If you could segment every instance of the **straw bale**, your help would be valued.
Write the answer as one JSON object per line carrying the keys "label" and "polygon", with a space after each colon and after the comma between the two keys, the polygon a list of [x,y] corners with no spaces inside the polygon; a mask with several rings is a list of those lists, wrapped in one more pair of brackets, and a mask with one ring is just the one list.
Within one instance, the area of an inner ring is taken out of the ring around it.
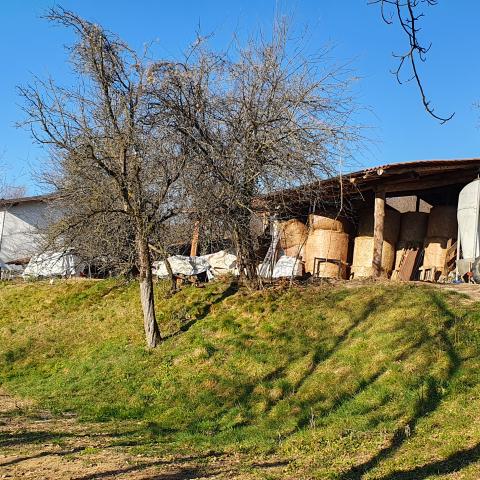
{"label": "straw bale", "polygon": [[450,206],[435,206],[430,210],[427,232],[427,237],[441,237],[449,239],[453,239],[457,237],[457,211],[456,207]]}
{"label": "straw bale", "polygon": [[429,268],[435,267],[438,269],[443,269],[445,264],[446,254],[448,246],[448,239],[444,237],[428,237],[425,241],[425,249],[423,265],[424,267]]}
{"label": "straw bale", "polygon": [[280,244],[281,248],[285,251],[293,247],[297,247],[302,245],[305,241],[307,236],[307,229],[306,225],[302,222],[296,219],[292,219],[285,222],[281,222],[280,227],[281,231],[280,236]]}
{"label": "straw bale", "polygon": [[298,255],[298,258],[303,259],[305,255],[305,246],[304,244],[300,244],[298,245],[294,245],[290,247],[283,249],[284,250],[284,254],[289,257],[295,257],[295,259]]}
{"label": "straw bale", "polygon": [[330,230],[338,232],[345,232],[348,230],[348,226],[346,220],[341,218],[337,218],[337,219],[319,215],[314,214],[310,214],[308,218],[308,224],[310,230],[316,230],[320,229],[325,230]]}
{"label": "straw bale", "polygon": [[346,279],[346,265],[341,263],[340,267],[336,264],[329,262],[321,262],[319,269],[319,277],[324,278],[339,278]]}
{"label": "straw bale", "polygon": [[[406,212],[401,215],[401,224],[399,238],[399,242],[415,244],[419,246],[423,244],[426,235],[428,219],[428,214],[423,212]],[[397,249],[398,251],[398,244]]]}
{"label": "straw bale", "polygon": [[[353,261],[351,271],[354,277],[372,276],[373,247],[374,239],[370,236],[360,236],[355,238],[353,257]],[[385,274],[389,275],[393,269],[395,254],[395,245],[384,240],[382,247],[382,256],[381,271]]]}
{"label": "straw bale", "polygon": [[[314,263],[314,258],[317,257],[339,260],[345,263],[347,259],[349,242],[349,234],[342,232],[337,232],[329,230],[318,229],[310,232],[305,247],[305,268],[306,272],[313,273]],[[324,266],[320,269],[320,276],[331,276],[332,268],[330,265]],[[337,276],[338,270],[338,266],[334,274],[333,276]]]}
{"label": "straw bale", "polygon": [[[384,239],[388,242],[393,244],[397,241],[400,228],[400,218],[401,214],[397,211],[390,208],[385,209],[384,230]],[[358,237],[373,237],[374,225],[374,213],[372,209],[364,209],[360,212],[359,219]]]}

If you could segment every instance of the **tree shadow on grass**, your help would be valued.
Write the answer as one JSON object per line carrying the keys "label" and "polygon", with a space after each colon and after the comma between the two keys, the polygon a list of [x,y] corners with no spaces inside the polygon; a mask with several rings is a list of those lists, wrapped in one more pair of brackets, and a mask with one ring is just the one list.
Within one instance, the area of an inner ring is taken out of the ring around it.
{"label": "tree shadow on grass", "polygon": [[397,471],[382,477],[382,480],[422,480],[434,475],[445,475],[456,472],[475,462],[480,461],[480,443],[477,443],[476,445],[470,448],[459,451],[442,460],[437,461],[408,470]]}
{"label": "tree shadow on grass", "polygon": [[[339,397],[327,411],[321,413],[321,415],[328,415],[338,410],[346,403],[350,401],[374,384],[380,377],[388,371],[389,367],[386,365],[379,369],[366,379],[362,379],[359,384],[357,389],[353,392],[347,393]],[[394,363],[403,361],[420,348],[421,348],[427,339],[425,338],[421,338],[408,348],[393,358],[390,362]],[[306,427],[310,421],[310,417],[304,417],[298,422],[298,427],[301,428]]]}
{"label": "tree shadow on grass", "polygon": [[44,443],[55,439],[72,437],[76,435],[68,433],[64,433],[45,431],[24,431],[26,432],[12,433],[0,433],[0,447],[11,447],[25,444]]}
{"label": "tree shadow on grass", "polygon": [[[80,477],[75,477],[71,480],[93,480],[105,478],[115,478],[119,475],[123,475],[140,471],[153,467],[175,467],[185,463],[205,460],[209,458],[219,457],[221,454],[214,453],[202,455],[183,457],[170,460],[157,460],[149,462],[144,462],[126,467],[88,474]],[[176,471],[157,475],[147,478],[156,479],[164,479],[164,480],[204,478],[211,476],[217,475],[221,472],[213,472],[209,474],[206,470],[195,467],[181,467]]]}
{"label": "tree shadow on grass", "polygon": [[[191,479],[216,477],[223,474],[222,478],[230,478],[234,472],[234,468],[229,467],[228,462],[220,468],[214,465],[210,467],[198,467],[194,465],[190,466],[180,467],[182,463],[193,462],[219,456],[219,454],[212,454],[210,455],[203,455],[195,457],[187,457],[176,459],[169,461],[161,461],[148,462],[123,468],[103,472],[95,473],[80,477],[76,477],[72,480],[90,480],[113,477],[114,478],[119,475],[136,472],[149,468],[159,466],[174,468],[179,467],[176,471],[157,474],[148,477],[144,477],[143,480],[187,480]],[[268,469],[282,467],[289,463],[284,460],[280,460],[269,462],[259,462],[248,465],[257,470],[266,470]]]}
{"label": "tree shadow on grass", "polygon": [[[376,298],[369,301],[363,310],[353,318],[353,320],[336,339],[332,347],[325,351],[320,345],[314,352],[312,361],[305,373],[295,384],[293,390],[298,391],[312,375],[316,370],[320,363],[325,361],[339,350],[349,337],[353,331],[377,309],[382,299]],[[285,373],[290,364],[294,359],[289,359],[284,366],[278,368],[266,376],[263,381],[272,381],[279,380],[285,377]],[[267,412],[271,411],[278,404],[285,398],[285,393],[277,401],[270,403]],[[302,420],[298,426],[301,427]]]}
{"label": "tree shadow on grass", "polygon": [[13,465],[29,460],[36,459],[49,456],[63,456],[70,455],[81,452],[81,451],[85,450],[85,447],[76,447],[70,449],[59,451],[43,451],[39,453],[32,455],[20,457],[15,458],[6,462],[1,462],[0,467],[4,467]]}
{"label": "tree shadow on grass", "polygon": [[239,286],[237,282],[232,282],[228,287],[215,298],[212,302],[206,303],[202,303],[202,306],[198,314],[192,319],[182,324],[177,331],[166,336],[162,337],[162,341],[164,341],[177,336],[189,330],[194,324],[203,319],[211,312],[213,306],[222,302],[222,301],[238,292]]}
{"label": "tree shadow on grass", "polygon": [[[441,401],[441,396],[433,379],[427,381],[426,392],[423,392],[419,400],[415,406],[415,410],[410,421],[406,427],[400,427],[395,431],[389,444],[378,452],[370,459],[362,464],[353,466],[339,477],[339,480],[360,480],[368,472],[377,466],[380,462],[394,454],[402,445],[410,435],[415,433],[415,428],[418,422],[428,414],[436,410]],[[455,375],[461,364],[461,360],[456,351],[447,333],[447,331],[452,325],[456,318],[439,295],[435,292],[430,292],[429,296],[440,312],[445,319],[442,329],[438,334],[449,359],[449,366],[446,377],[446,383]]]}

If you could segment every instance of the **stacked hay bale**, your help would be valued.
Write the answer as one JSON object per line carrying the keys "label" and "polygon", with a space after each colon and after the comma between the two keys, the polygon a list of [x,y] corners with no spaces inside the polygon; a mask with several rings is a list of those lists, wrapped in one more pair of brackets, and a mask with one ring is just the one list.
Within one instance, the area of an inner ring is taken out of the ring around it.
{"label": "stacked hay bale", "polygon": [[[352,278],[365,277],[369,277],[373,275],[373,270],[372,266],[374,241],[373,235],[374,227],[374,215],[373,210],[369,209],[360,212],[359,220],[358,235],[355,239],[351,275]],[[382,256],[381,269],[382,275],[386,276],[390,275],[394,266],[395,252],[395,247],[399,232],[400,226],[400,213],[392,209],[386,209],[384,223],[384,239],[382,247]]]}
{"label": "stacked hay bale", "polygon": [[347,232],[348,226],[347,222],[343,219],[337,219],[313,214],[309,216],[309,232],[305,247],[305,268],[306,272],[314,274],[314,268],[315,258],[324,258],[340,262],[340,265],[333,262],[321,262],[319,266],[318,276],[326,278],[346,278],[346,265],[348,253],[349,241],[349,236]]}
{"label": "stacked hay bale", "polygon": [[457,211],[456,207],[450,206],[437,206],[432,208],[429,216],[427,232],[427,237],[424,244],[425,248],[423,266],[423,270],[434,268],[438,270],[443,270],[444,268],[447,250],[457,236]]}
{"label": "stacked hay bale", "polygon": [[308,233],[306,225],[298,219],[292,219],[281,223],[280,224],[280,245],[286,256],[293,257],[298,257],[303,260],[304,254],[304,248]]}
{"label": "stacked hay bale", "polygon": [[396,247],[395,271],[399,269],[402,258],[407,249],[416,248],[422,248],[426,236],[428,220],[428,213],[422,212],[406,212],[401,215],[401,220],[399,238]]}

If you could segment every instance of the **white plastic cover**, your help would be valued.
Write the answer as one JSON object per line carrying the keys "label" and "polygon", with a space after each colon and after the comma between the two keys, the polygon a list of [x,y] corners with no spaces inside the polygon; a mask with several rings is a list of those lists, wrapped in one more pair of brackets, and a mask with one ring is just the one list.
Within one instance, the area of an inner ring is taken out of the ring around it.
{"label": "white plastic cover", "polygon": [[471,261],[480,255],[480,236],[479,232],[480,226],[479,218],[480,184],[480,179],[476,179],[464,187],[461,191],[459,195],[457,211],[457,216],[459,228],[459,239],[461,244],[462,258]]}
{"label": "white plastic cover", "polygon": [[[194,257],[175,255],[168,258],[173,274],[181,274],[187,276],[197,275],[207,271],[210,269],[210,265],[207,260],[201,257]],[[168,272],[164,261],[160,261],[153,264],[154,270],[154,274],[161,278],[165,278],[168,277]]]}
{"label": "white plastic cover", "polygon": [[[228,273],[232,273],[236,274],[236,256],[224,251],[220,251],[215,253],[203,256],[192,257],[179,255],[171,256],[168,259],[174,275],[183,275],[188,276],[197,275],[206,271],[209,280],[216,276]],[[168,272],[164,261],[159,261],[153,263],[153,273],[162,278],[168,278]]]}
{"label": "white plastic cover", "polygon": [[227,252],[223,250],[211,254],[200,257],[206,259],[211,267],[210,271],[214,276],[223,275],[230,273],[234,274],[238,274],[236,266],[236,256]]}
{"label": "white plastic cover", "polygon": [[[274,266],[271,277],[274,278],[279,278],[295,276],[301,276],[303,273],[302,262],[295,257],[281,256],[278,260]],[[259,267],[259,272],[266,271],[269,269],[262,269],[262,263]]]}
{"label": "white plastic cover", "polygon": [[81,270],[79,259],[70,252],[46,252],[32,257],[25,269],[23,273],[23,278],[34,277],[73,276],[79,274]]}

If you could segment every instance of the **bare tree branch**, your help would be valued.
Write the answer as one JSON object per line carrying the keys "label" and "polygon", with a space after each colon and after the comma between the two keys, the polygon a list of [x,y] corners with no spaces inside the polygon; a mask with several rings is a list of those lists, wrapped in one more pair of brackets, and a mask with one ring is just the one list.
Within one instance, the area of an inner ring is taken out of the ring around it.
{"label": "bare tree branch", "polygon": [[[421,5],[433,6],[437,5],[438,0],[369,0],[369,5],[380,4],[382,18],[386,24],[393,24],[395,16],[408,40],[409,46],[407,51],[402,54],[393,54],[399,61],[397,69],[393,72],[399,84],[403,83],[401,76],[406,63],[410,65],[411,75],[406,81],[415,81],[421,96],[422,103],[428,114],[443,124],[452,119],[456,112],[446,116],[438,115],[428,99],[418,69],[417,61],[426,62],[426,56],[431,47],[431,43],[427,46],[423,45],[419,38],[420,27],[418,25],[424,14],[420,9]],[[389,15],[385,12],[388,6],[392,10]]]}

